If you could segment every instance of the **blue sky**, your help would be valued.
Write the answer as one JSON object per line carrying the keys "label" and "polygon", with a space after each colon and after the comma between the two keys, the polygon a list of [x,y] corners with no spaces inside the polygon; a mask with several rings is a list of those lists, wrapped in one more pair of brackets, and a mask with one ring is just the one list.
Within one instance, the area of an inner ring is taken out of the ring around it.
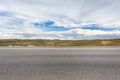
{"label": "blue sky", "polygon": [[55,39],[70,40],[74,40],[93,39],[109,39],[120,38],[120,15],[119,17],[120,12],[120,8],[119,6],[120,0],[0,0],[0,39]]}
{"label": "blue sky", "polygon": [[52,21],[48,21],[44,22],[38,22],[34,23],[34,26],[45,31],[66,31],[71,29],[73,28],[66,28],[63,26],[57,26],[53,24],[56,22]]}

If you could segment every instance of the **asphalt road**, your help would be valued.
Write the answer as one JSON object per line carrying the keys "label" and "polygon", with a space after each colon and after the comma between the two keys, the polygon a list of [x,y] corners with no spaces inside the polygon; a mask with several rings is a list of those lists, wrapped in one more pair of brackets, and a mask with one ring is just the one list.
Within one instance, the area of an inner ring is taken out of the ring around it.
{"label": "asphalt road", "polygon": [[96,47],[89,48],[91,47],[84,48],[86,47],[81,48],[77,47],[78,48],[7,48],[4,47],[0,48],[0,80],[120,80],[120,47],[100,47],[94,48]]}

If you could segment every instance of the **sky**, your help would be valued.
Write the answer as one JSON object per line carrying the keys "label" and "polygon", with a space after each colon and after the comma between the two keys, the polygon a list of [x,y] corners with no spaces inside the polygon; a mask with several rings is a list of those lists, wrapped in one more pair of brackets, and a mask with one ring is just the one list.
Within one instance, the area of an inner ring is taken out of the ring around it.
{"label": "sky", "polygon": [[120,38],[120,10],[119,3],[120,5],[120,0],[0,0],[0,39],[51,39],[70,40],[78,40],[105,39],[113,39]]}

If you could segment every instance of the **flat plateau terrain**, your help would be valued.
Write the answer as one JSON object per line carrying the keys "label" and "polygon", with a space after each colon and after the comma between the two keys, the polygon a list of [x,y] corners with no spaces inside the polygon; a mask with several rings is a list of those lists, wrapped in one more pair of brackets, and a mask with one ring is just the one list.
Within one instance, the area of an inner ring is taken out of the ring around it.
{"label": "flat plateau terrain", "polygon": [[6,40],[2,39],[4,40],[0,40],[0,46],[29,46],[27,47],[32,46],[40,46],[38,47],[43,46],[64,46],[62,47],[67,46],[120,46],[120,39],[113,39],[99,40],[38,40],[40,39],[36,40],[32,39],[34,40],[21,40],[17,39],[19,40],[15,39],[9,39],[11,40],[7,39]]}
{"label": "flat plateau terrain", "polygon": [[68,47],[61,47],[53,48],[55,47],[50,48],[38,47],[29,47],[31,48],[23,47],[0,47],[0,80],[120,80],[120,47],[78,47],[74,48]]}

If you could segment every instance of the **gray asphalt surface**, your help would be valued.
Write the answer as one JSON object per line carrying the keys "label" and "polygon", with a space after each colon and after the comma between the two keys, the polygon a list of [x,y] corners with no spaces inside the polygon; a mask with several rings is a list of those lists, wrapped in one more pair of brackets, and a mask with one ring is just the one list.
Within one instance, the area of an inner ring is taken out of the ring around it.
{"label": "gray asphalt surface", "polygon": [[0,80],[120,80],[120,47],[112,47],[108,48],[106,47],[102,47],[94,48],[96,47],[91,48],[87,47],[87,48],[46,48],[6,48],[2,47],[4,48],[0,48]]}

